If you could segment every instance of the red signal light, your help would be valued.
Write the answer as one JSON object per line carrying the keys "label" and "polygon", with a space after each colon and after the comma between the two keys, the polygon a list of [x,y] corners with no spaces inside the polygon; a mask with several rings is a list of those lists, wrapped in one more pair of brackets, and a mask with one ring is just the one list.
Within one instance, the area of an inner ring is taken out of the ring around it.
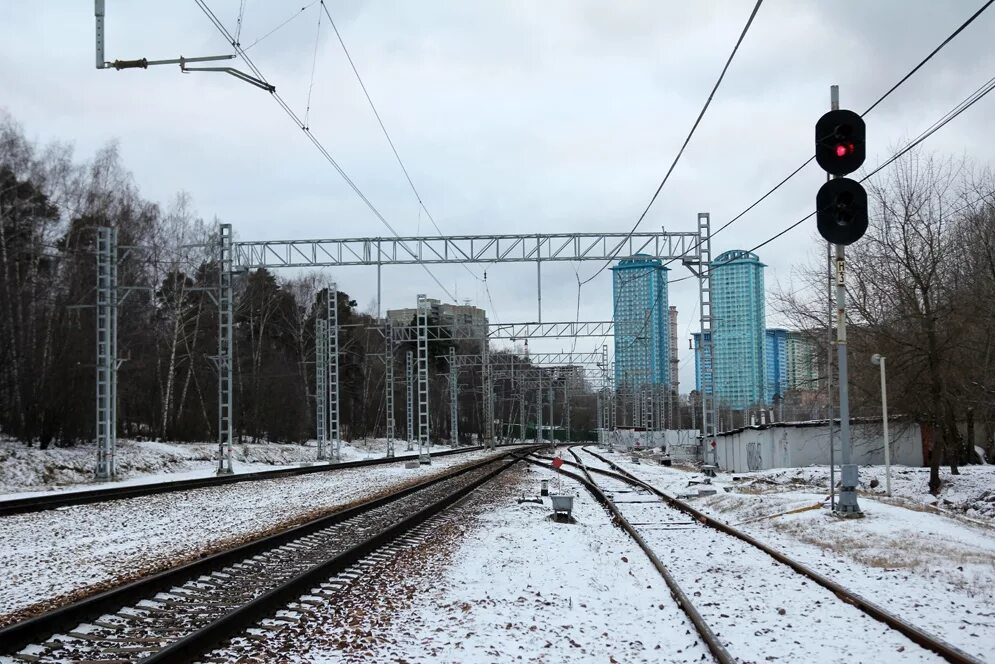
{"label": "red signal light", "polygon": [[836,157],[845,157],[848,151],[847,146],[842,144],[838,144],[835,149]]}

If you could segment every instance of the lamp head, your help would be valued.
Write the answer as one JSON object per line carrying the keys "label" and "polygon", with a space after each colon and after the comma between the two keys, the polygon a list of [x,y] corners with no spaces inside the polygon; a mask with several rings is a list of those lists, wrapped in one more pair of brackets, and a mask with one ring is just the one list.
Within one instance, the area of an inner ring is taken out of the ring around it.
{"label": "lamp head", "polygon": [[880,365],[882,360],[886,358],[879,354],[873,354],[870,359],[872,364],[876,366]]}

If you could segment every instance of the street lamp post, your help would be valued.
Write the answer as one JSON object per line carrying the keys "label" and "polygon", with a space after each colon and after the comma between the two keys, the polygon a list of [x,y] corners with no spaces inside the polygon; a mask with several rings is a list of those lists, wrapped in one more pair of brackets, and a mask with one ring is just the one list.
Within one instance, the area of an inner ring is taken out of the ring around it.
{"label": "street lamp post", "polygon": [[874,354],[871,358],[872,364],[880,366],[881,393],[882,403],[882,415],[886,472],[886,493],[889,497],[892,495],[891,488],[890,453],[890,447],[887,408],[886,377],[886,357],[879,354]]}

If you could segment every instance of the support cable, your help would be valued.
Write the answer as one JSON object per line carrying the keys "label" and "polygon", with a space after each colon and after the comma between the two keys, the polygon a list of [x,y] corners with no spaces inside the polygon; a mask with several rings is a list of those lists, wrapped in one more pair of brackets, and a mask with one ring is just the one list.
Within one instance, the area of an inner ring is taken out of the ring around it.
{"label": "support cable", "polygon": [[[400,239],[400,235],[349,176],[282,97],[276,92],[275,87],[270,90],[271,96],[287,115],[303,132],[319,152],[374,215],[396,238]],[[239,46],[231,34],[207,5],[205,0],[194,0],[220,33],[235,50],[260,81],[268,84],[268,81],[244,49]],[[418,263],[433,280],[439,288],[455,301],[455,297],[429,268],[425,263]]]}
{"label": "support cable", "polygon": [[[993,4],[995,0],[987,0],[984,4],[961,24],[936,47],[908,72],[876,100],[862,113],[861,117],[866,116],[914,75],[936,55]],[[813,154],[789,174],[756,200],[721,226],[711,234],[712,238],[747,214],[769,197],[816,159]],[[692,278],[689,276],[669,281],[668,283],[675,283]],[[669,261],[663,265],[668,265],[673,261]]]}
{"label": "support cable", "polygon": [[308,89],[306,107],[304,119],[304,124],[306,128],[310,128],[308,123],[316,66],[318,49],[320,37],[322,15],[319,11],[318,15],[315,42],[313,52],[312,66],[309,85]]}
{"label": "support cable", "polygon": [[[631,236],[637,230],[661,192],[684,152],[708,108],[724,77],[762,4],[763,0],[757,1],[742,30],[729,56],[688,134],[661,182],[654,193],[646,207],[627,235]],[[593,274],[582,282],[582,285],[588,283],[601,273],[617,256],[623,245],[621,242],[610,259]]]}
{"label": "support cable", "polygon": [[[426,206],[420,193],[417,189],[391,137],[347,47],[324,1],[320,0],[321,6],[330,23],[340,45],[386,140],[421,210],[423,210],[440,237],[445,235]],[[462,264],[465,270],[477,280],[481,282],[481,277],[474,273],[466,264]]]}
{"label": "support cable", "polygon": [[[865,175],[858,181],[862,183],[889,166],[923,142],[995,89],[995,78],[994,76],[946,113],[938,120],[868,174]],[[788,233],[816,215],[818,211],[814,210],[775,234],[748,250],[752,253]],[[955,214],[987,198],[990,194],[986,193],[976,200],[960,208]],[[668,281],[668,284],[676,283],[697,277],[695,274]],[[647,316],[637,336],[646,330],[654,306]],[[657,295],[657,307],[662,296]],[[706,274],[710,274],[711,269]]]}
{"label": "support cable", "polygon": [[[245,48],[244,51],[247,51],[266,39],[294,20],[319,1],[320,0],[314,0],[308,4],[303,6],[292,15],[284,21]],[[239,49],[241,46],[236,37],[234,45]]]}
{"label": "support cable", "polygon": [[240,43],[240,36],[242,28],[244,15],[246,4],[246,0],[241,0],[239,12],[237,18],[235,38],[236,43]]}

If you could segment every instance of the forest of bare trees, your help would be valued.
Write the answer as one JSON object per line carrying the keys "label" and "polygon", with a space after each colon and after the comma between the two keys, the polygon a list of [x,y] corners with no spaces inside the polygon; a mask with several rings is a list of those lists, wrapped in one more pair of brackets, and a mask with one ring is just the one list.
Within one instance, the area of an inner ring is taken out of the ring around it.
{"label": "forest of bare trees", "polygon": [[[867,184],[871,223],[867,235],[847,249],[847,273],[851,410],[853,415],[880,415],[879,369],[867,360],[876,352],[887,357],[889,411],[921,423],[933,443],[928,457],[931,468],[930,490],[939,490],[939,465],[949,463],[952,473],[974,456],[969,441],[983,442],[991,450],[995,409],[995,179],[988,170],[980,171],[964,160],[913,152]],[[797,274],[806,288],[780,294],[780,309],[800,329],[823,330],[812,337],[826,353],[826,270],[825,262]]]}
{"label": "forest of bare trees", "polygon": [[[217,373],[211,358],[217,351],[217,307],[212,293],[219,276],[210,248],[217,223],[205,223],[182,193],[166,206],[143,199],[113,144],[85,163],[75,160],[70,144],[34,145],[10,116],[0,118],[0,433],[34,444],[64,446],[94,438],[95,276],[95,227],[116,226],[120,243],[119,282],[123,297],[118,311],[119,375],[118,435],[125,437],[185,441],[212,440],[217,436]],[[314,337],[316,296],[335,275],[310,272],[281,277],[262,269],[240,275],[235,279],[234,366],[235,434],[242,441],[300,442],[314,437]],[[385,434],[383,339],[375,318],[358,310],[348,294],[339,290],[341,401],[342,434],[348,439]],[[460,353],[479,352],[479,346],[441,338],[432,341],[431,386],[433,439],[449,437],[447,365],[440,357],[455,342]],[[479,367],[461,370],[460,427],[464,442],[481,431]],[[594,429],[594,395],[577,393],[572,411],[575,430]],[[518,417],[509,381],[497,381],[495,415],[507,422]],[[395,397],[397,433],[404,434],[403,346],[397,350]],[[557,425],[563,420],[562,403],[553,407]]]}

